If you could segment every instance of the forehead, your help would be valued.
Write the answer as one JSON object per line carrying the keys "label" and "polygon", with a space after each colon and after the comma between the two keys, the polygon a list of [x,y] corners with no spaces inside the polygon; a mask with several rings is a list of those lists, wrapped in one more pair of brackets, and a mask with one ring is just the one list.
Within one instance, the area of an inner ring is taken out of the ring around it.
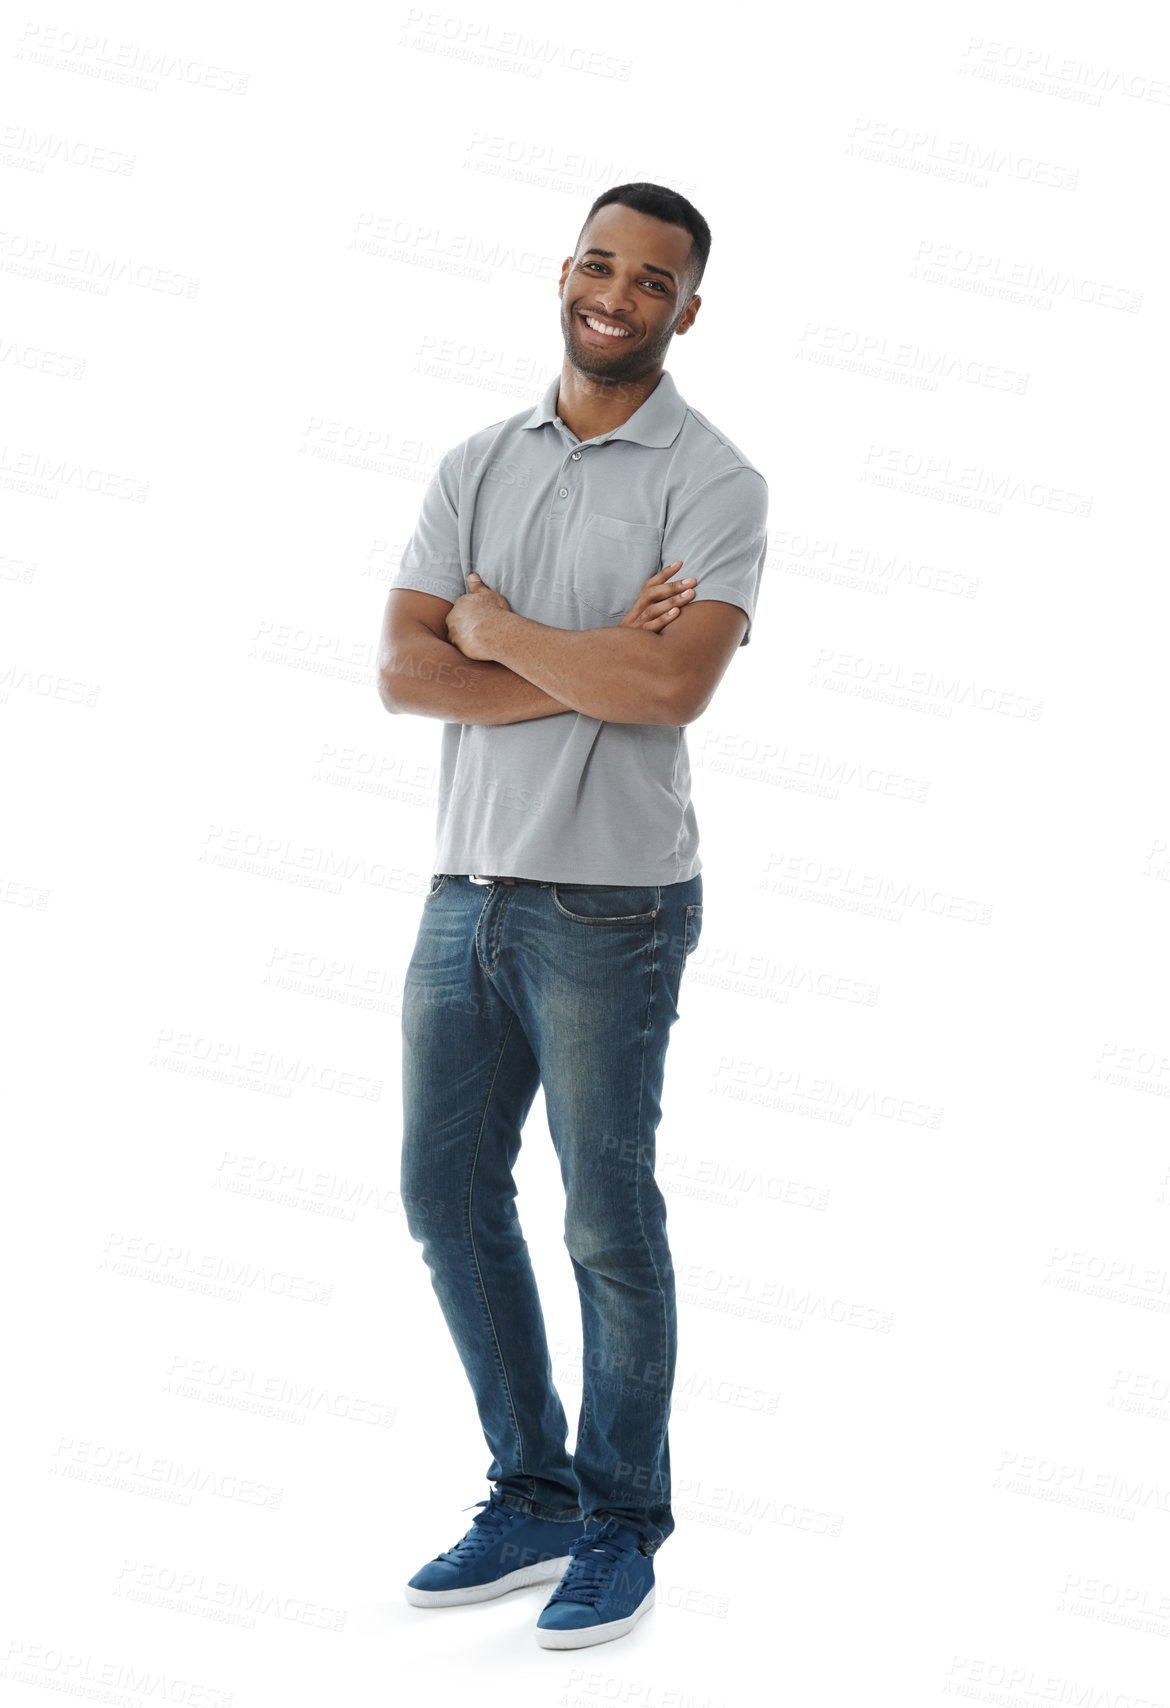
{"label": "forehead", "polygon": [[630,261],[635,265],[651,262],[669,269],[678,277],[686,269],[693,241],[685,227],[668,223],[620,204],[607,204],[593,216],[582,235],[577,253],[592,246],[613,250],[618,258]]}

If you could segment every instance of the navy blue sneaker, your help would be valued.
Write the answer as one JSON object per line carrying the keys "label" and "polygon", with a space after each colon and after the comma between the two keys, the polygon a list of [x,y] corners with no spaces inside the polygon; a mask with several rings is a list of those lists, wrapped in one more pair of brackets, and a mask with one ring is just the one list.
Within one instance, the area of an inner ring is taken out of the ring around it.
{"label": "navy blue sneaker", "polygon": [[585,1533],[571,1543],[571,1563],[537,1621],[536,1638],[541,1647],[561,1649],[582,1647],[623,1637],[652,1606],[655,1599],[653,1559],[639,1552],[640,1534],[612,1519],[600,1524],[589,1520]]}
{"label": "navy blue sneaker", "polygon": [[523,1586],[558,1580],[571,1562],[570,1543],[583,1532],[584,1522],[554,1522],[535,1517],[503,1504],[494,1490],[488,1500],[475,1503],[481,1509],[464,1538],[423,1566],[409,1581],[404,1591],[407,1601],[416,1606],[444,1606],[486,1601]]}

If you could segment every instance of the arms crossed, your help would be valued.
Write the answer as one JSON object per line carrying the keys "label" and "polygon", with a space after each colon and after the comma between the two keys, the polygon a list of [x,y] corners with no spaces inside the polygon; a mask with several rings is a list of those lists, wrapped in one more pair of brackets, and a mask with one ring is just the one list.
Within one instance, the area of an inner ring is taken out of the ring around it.
{"label": "arms crossed", "polygon": [[387,711],[415,713],[466,724],[500,724],[572,711],[609,722],[683,725],[703,714],[747,627],[747,613],[733,604],[711,598],[685,609],[693,596],[685,583],[663,581],[681,560],[652,576],[619,626],[573,632],[541,624],[512,612],[504,598],[473,576],[471,590],[453,602],[407,587],[389,590],[378,659],[378,692]]}

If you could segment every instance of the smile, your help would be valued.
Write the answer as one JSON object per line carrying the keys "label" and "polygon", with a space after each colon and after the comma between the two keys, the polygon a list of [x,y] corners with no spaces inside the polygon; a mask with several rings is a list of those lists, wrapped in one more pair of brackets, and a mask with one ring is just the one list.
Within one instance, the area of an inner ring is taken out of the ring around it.
{"label": "smile", "polygon": [[587,327],[598,336],[613,339],[628,337],[631,333],[626,329],[614,326],[590,315],[582,314],[581,317]]}

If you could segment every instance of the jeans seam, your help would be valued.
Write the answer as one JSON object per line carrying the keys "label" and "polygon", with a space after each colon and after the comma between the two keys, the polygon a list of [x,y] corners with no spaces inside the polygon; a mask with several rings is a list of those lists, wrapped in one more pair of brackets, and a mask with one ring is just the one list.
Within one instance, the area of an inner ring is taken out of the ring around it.
{"label": "jeans seam", "polygon": [[[657,952],[652,943],[649,986],[642,1036],[638,1096],[635,1131],[639,1134],[638,1147],[639,1152],[638,1165],[635,1171],[635,1199],[640,1231],[654,1268],[661,1310],[661,1345],[664,1357],[663,1376],[665,1381],[665,1355],[669,1342],[665,1292],[654,1242],[649,1240],[645,1227],[641,1194],[642,1174],[647,1164],[642,1152],[642,1109],[645,1088],[647,1040],[649,1035],[654,997],[657,966]],[[665,1491],[659,1491],[660,1503]],[[657,924],[653,935],[657,938]],[[660,1456],[661,1443],[657,1448]]]}
{"label": "jeans seam", "polygon": [[484,1103],[469,1172],[466,1210],[469,1245],[483,1305],[491,1333],[493,1345],[503,1384],[517,1444],[518,1463],[521,1473],[527,1475],[523,1460],[523,1443],[505,1363],[482,1274],[475,1242],[472,1209],[475,1175],[487,1113],[506,1045],[517,1016],[511,1012]]}
{"label": "jeans seam", "polygon": [[579,1433],[579,1438],[574,1444],[574,1458],[580,1447],[580,1443],[588,1434],[590,1422],[590,1416],[588,1396],[588,1384],[583,1370],[582,1395],[582,1415]]}
{"label": "jeans seam", "polygon": [[691,939],[691,928],[694,922],[694,916],[702,907],[702,902],[694,904],[690,904],[686,907],[684,927],[682,938],[682,952],[679,967],[678,987],[681,995],[682,981],[689,952],[694,945]]}

